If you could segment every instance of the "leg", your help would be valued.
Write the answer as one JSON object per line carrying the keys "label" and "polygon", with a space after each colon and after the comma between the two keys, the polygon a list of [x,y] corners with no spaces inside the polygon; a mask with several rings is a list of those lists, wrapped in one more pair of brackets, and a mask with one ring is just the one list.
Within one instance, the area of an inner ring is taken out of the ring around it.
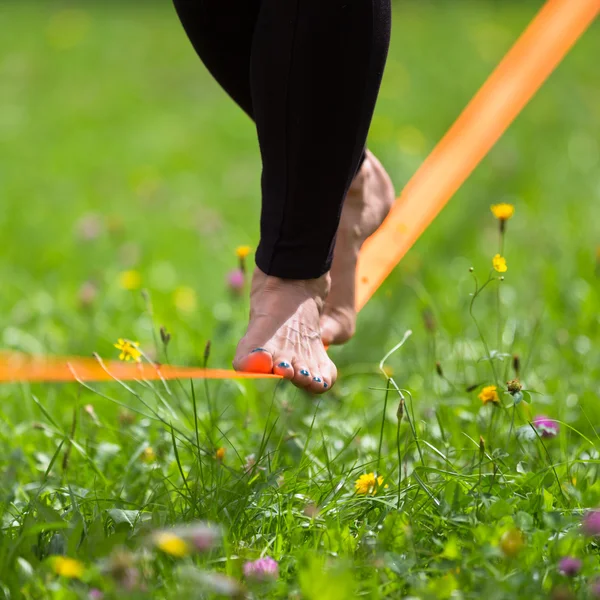
{"label": "leg", "polygon": [[344,198],[360,163],[383,72],[389,41],[390,13],[389,0],[263,0],[254,36],[251,65],[252,99],[263,161],[261,239],[257,254],[257,265],[268,275],[293,279],[316,278],[329,271]]}
{"label": "leg", "polygon": [[374,233],[387,215],[395,199],[394,189],[388,174],[373,154],[367,151],[363,163],[348,192],[345,200],[337,236],[331,273],[332,286],[326,301],[321,322],[321,333],[324,344],[340,344],[349,340],[355,332],[356,312],[355,306],[356,274],[356,267],[361,246],[368,237]]}
{"label": "leg", "polygon": [[238,346],[234,367],[242,369],[251,368],[256,357],[250,352],[257,347],[264,349],[276,371],[313,391],[322,391],[335,380],[335,368],[325,353],[321,340],[319,321],[329,288],[329,272],[343,202],[361,160],[384,66],[389,39],[390,0],[263,0],[253,39],[251,70],[252,105],[263,159],[261,236],[251,298],[251,317],[247,333]]}

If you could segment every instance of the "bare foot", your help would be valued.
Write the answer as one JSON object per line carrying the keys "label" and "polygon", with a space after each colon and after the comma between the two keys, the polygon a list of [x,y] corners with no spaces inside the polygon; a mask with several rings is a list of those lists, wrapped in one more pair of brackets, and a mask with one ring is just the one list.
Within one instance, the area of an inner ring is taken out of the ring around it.
{"label": "bare foot", "polygon": [[279,374],[293,382],[296,386],[304,388],[314,393],[321,393],[331,388],[335,382],[337,375],[336,368],[327,355],[321,337],[319,322],[330,285],[329,274],[310,280],[289,280],[268,276],[256,267],[253,276],[250,297],[250,318],[247,332],[238,344],[233,365],[236,370]]}
{"label": "bare foot", "polygon": [[394,189],[388,174],[374,155],[367,150],[365,159],[349,190],[344,203],[334,254],[334,258],[331,271],[331,289],[326,301],[321,323],[322,339],[325,344],[341,344],[349,340],[355,332],[356,313],[355,306],[355,275],[358,256],[361,247],[365,240],[376,231],[387,215],[395,199]]}

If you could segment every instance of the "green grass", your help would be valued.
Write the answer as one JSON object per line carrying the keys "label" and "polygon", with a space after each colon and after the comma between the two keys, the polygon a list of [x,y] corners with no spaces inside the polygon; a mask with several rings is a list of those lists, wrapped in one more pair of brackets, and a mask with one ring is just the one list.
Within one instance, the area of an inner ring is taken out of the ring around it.
{"label": "green grass", "polygon": [[[581,514],[600,504],[598,421],[600,417],[600,229],[598,225],[600,146],[599,26],[593,26],[361,314],[356,339],[331,353],[341,374],[332,392],[315,400],[285,384],[220,382],[171,384],[3,385],[0,389],[0,594],[7,598],[87,598],[91,587],[104,590],[105,597],[218,598],[217,583],[205,573],[223,573],[242,582],[242,563],[266,554],[280,561],[280,580],[260,586],[247,582],[255,597],[328,598],[545,598],[557,590],[585,599],[598,568],[598,542],[580,535]],[[31,2],[0,5],[0,282],[0,348],[36,353],[117,356],[112,344],[120,337],[138,340],[151,357],[167,359],[157,340],[161,324],[172,333],[168,359],[177,364],[200,365],[207,340],[211,340],[210,366],[228,366],[245,324],[247,303],[228,294],[224,276],[236,265],[235,246],[257,244],[260,164],[252,125],[209,78],[194,55],[169,4],[83,3],[77,8]],[[396,7],[393,46],[369,143],[401,188],[531,18],[538,2],[405,2]],[[180,559],[168,557],[150,544],[151,531],[201,520],[222,526],[223,538],[212,551]],[[476,284],[485,282],[500,240],[488,205],[507,200],[517,206],[505,240],[509,269],[502,283],[494,279],[469,307]],[[60,553],[84,562],[83,582],[56,576],[50,557]],[[511,356],[520,356],[521,379],[528,392],[516,409],[503,383],[515,377]],[[386,484],[373,497],[355,494],[354,480],[370,471],[383,475]],[[538,413],[560,420],[560,435],[542,439],[527,424]],[[567,554],[583,559],[582,573],[571,581],[558,573],[557,561]],[[517,557],[502,552],[501,536],[518,528],[525,542]],[[477,396],[483,385],[499,384],[502,407],[483,406]],[[120,275],[135,269],[147,294],[121,288]],[[413,334],[386,362],[390,381],[380,372],[378,363],[411,329]],[[85,282],[96,294],[91,302],[81,302]],[[402,423],[396,418],[401,395],[405,401]],[[222,462],[214,458],[219,446],[227,452]],[[255,466],[243,468],[252,453]]]}

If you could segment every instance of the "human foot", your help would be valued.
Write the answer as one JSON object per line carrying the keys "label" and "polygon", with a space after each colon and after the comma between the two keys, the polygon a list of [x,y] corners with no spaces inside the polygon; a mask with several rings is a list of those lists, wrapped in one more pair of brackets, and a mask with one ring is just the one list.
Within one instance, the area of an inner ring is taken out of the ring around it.
{"label": "human foot", "polygon": [[322,340],[326,344],[342,344],[353,336],[355,329],[356,316],[355,303],[355,280],[356,266],[360,249],[365,240],[376,231],[387,215],[394,201],[395,195],[392,183],[387,173],[381,164],[371,152],[367,151],[365,159],[349,190],[345,199],[338,231],[331,273],[331,289],[327,297],[321,321]]}
{"label": "human foot", "polygon": [[233,365],[236,370],[279,374],[293,382],[297,386],[315,393],[321,393],[331,388],[337,376],[336,368],[327,355],[321,337],[319,322],[330,285],[330,279],[328,274],[317,279],[305,280],[289,280],[268,276],[256,267],[253,276],[250,297],[250,318],[247,332],[238,344]]}

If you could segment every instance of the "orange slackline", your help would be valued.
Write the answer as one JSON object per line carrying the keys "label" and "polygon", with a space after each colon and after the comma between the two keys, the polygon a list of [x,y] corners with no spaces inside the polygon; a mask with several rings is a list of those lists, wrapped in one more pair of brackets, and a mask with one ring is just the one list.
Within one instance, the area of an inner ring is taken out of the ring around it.
{"label": "orange slackline", "polygon": [[496,142],[581,35],[593,21],[600,10],[600,0],[549,0],[544,6],[443,138],[408,183],[380,229],[365,242],[358,260],[356,306],[358,310],[362,308],[414,243]]}
{"label": "orange slackline", "polygon": [[99,358],[67,357],[39,357],[16,353],[1,353],[0,358],[0,382],[15,381],[48,382],[83,381],[140,380],[165,380],[182,378],[193,379],[224,379],[247,378],[251,379],[266,378],[281,379],[279,375],[259,373],[247,373],[224,369],[209,369],[185,367],[177,367],[166,365],[155,365],[148,363],[128,363],[116,361],[104,361]]}
{"label": "orange slackline", "polygon": [[[595,18],[600,10],[600,0],[548,0],[526,30],[491,75],[457,120],[408,183],[381,227],[365,243],[359,256],[356,286],[356,308],[361,310],[381,284],[479,163]],[[279,376],[261,373],[244,373],[221,369],[208,369],[111,362],[103,363],[98,359],[70,357],[37,358],[18,354],[0,353],[0,381],[90,381],[141,379],[207,378],[215,379],[238,378],[279,378]]]}

